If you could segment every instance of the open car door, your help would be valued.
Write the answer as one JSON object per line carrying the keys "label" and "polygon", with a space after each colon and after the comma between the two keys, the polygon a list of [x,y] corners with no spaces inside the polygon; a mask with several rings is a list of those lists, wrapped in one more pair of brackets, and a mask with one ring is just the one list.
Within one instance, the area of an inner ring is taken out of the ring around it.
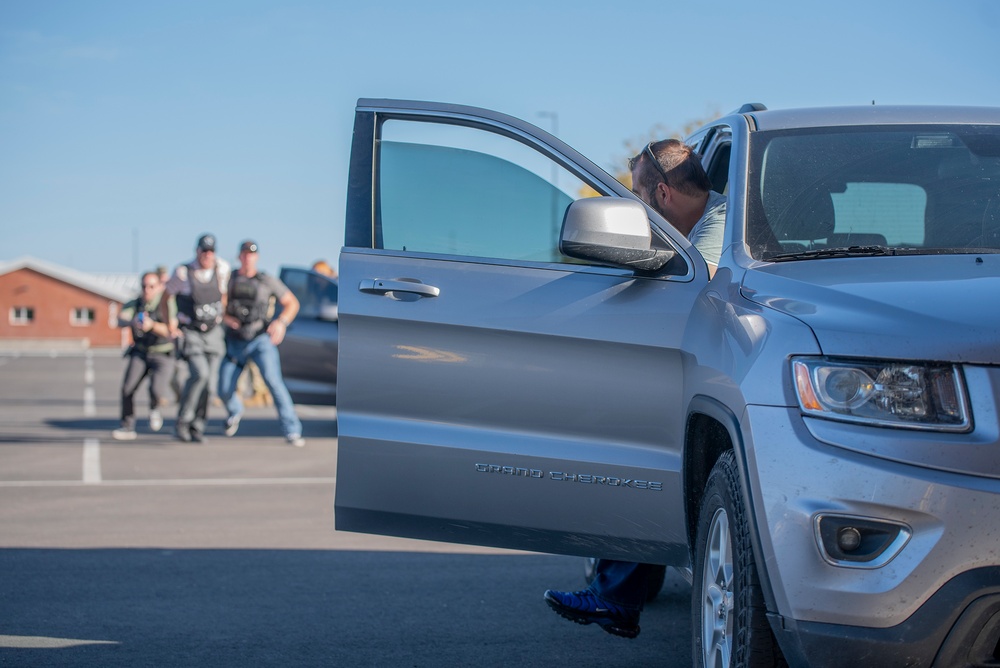
{"label": "open car door", "polygon": [[653,243],[676,254],[660,271],[643,273],[572,259],[559,252],[560,231],[567,208],[587,186],[605,197],[635,199],[627,189],[571,148],[534,126],[500,114],[461,106],[362,99],[357,108],[350,172],[345,245],[340,260],[337,529],[463,543],[681,565],[688,563],[681,469],[683,365],[680,345],[693,303],[707,282],[705,264],[678,233],[654,228]]}

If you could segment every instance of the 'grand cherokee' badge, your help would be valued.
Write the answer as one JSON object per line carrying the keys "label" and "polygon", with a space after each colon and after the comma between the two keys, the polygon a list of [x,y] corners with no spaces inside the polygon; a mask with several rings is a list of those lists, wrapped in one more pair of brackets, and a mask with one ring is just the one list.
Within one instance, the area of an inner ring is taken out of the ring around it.
{"label": "'grand cherokee' badge", "polygon": [[663,487],[662,482],[640,480],[593,474],[585,474],[556,471],[550,471],[546,473],[539,469],[509,466],[505,466],[477,463],[475,467],[477,472],[559,481],[620,487],[658,491],[662,491]]}

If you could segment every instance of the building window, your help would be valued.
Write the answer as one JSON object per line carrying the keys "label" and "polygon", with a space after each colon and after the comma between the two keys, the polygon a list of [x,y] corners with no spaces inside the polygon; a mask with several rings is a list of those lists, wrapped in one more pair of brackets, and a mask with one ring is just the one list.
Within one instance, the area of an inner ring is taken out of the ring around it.
{"label": "building window", "polygon": [[95,310],[91,308],[81,308],[80,307],[72,309],[70,320],[72,326],[87,326],[93,324],[95,319]]}
{"label": "building window", "polygon": [[16,306],[10,308],[10,324],[15,325],[27,325],[34,321],[34,309],[30,307]]}

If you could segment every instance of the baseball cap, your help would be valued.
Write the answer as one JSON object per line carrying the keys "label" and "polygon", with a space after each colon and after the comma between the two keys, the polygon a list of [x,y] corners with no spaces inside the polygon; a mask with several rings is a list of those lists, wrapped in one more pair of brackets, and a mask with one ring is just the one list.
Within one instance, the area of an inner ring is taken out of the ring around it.
{"label": "baseball cap", "polygon": [[213,234],[203,234],[198,240],[197,245],[197,249],[201,251],[216,251],[216,240]]}
{"label": "baseball cap", "polygon": [[254,253],[258,252],[258,247],[257,243],[251,240],[245,240],[240,247],[240,252],[249,252]]}

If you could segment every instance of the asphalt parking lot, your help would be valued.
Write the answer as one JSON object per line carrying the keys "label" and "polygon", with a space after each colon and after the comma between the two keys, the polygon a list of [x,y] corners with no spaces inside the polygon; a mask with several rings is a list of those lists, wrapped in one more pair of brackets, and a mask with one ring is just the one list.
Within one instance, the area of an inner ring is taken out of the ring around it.
{"label": "asphalt parking lot", "polygon": [[[123,363],[118,354],[97,352],[0,354],[0,666],[521,666],[690,665],[689,586],[672,573],[660,597],[643,613],[641,637],[631,642],[561,620],[540,599],[545,588],[581,589],[582,559],[523,553],[335,532],[333,510],[336,470],[337,424],[335,408],[299,406],[308,446],[296,449],[284,443],[273,408],[250,408],[236,438],[221,435],[223,408],[213,406],[207,444],[181,443],[170,438],[176,407],[166,407],[164,429],[155,435],[140,418],[138,440],[121,443],[109,438],[118,416],[118,389]],[[146,416],[146,397],[139,395],[139,416]]]}

